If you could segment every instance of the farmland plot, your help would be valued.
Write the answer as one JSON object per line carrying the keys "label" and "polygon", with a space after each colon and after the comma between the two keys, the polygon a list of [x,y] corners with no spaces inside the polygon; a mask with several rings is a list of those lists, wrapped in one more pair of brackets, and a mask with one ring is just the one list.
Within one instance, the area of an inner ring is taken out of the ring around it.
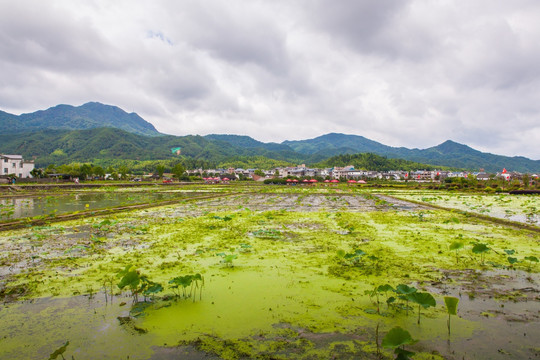
{"label": "farmland plot", "polygon": [[398,336],[405,334],[418,341],[401,340],[414,359],[535,357],[539,355],[540,322],[538,310],[539,298],[538,231],[508,227],[459,214],[360,192],[322,193],[315,188],[305,192],[247,193],[168,206],[0,233],[0,292],[3,302],[0,308],[0,359],[40,359],[54,356],[78,359],[154,359],[171,358],[202,359],[247,359],[254,358],[295,359],[393,358]]}
{"label": "farmland plot", "polygon": [[422,191],[416,192],[393,191],[390,193],[403,199],[415,200],[450,208],[472,212],[498,218],[504,219],[536,225],[540,225],[540,197],[537,195],[520,195],[498,194],[453,194],[437,192],[426,192]]}

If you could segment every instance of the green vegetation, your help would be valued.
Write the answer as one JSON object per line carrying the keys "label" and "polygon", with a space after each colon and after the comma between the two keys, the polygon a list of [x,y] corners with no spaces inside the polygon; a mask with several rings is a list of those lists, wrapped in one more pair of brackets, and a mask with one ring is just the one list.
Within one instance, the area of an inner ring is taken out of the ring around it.
{"label": "green vegetation", "polygon": [[51,354],[50,355],[49,360],[53,360],[58,358],[58,356],[61,356],[63,360],[64,359],[65,359],[63,355],[69,345],[69,341],[66,342],[66,343],[57,349]]}
{"label": "green vegetation", "polygon": [[436,306],[436,302],[434,298],[431,294],[427,293],[415,292],[414,293],[407,295],[407,299],[412,302],[418,304],[418,324],[420,324],[421,306],[425,309]]}
{"label": "green vegetation", "polygon": [[335,167],[333,166],[342,167],[352,165],[357,169],[364,169],[372,171],[383,171],[398,170],[411,171],[421,169],[430,170],[441,169],[446,169],[446,167],[436,167],[432,165],[423,164],[411,161],[400,159],[391,159],[371,153],[361,153],[359,154],[344,154],[331,157],[322,162],[314,165],[314,167],[324,168]]}
{"label": "green vegetation", "polygon": [[456,255],[456,263],[459,263],[458,251],[464,247],[464,243],[459,241],[455,241],[449,246],[449,250],[451,250],[455,251]]}
{"label": "green vegetation", "polygon": [[[192,298],[195,303],[197,289],[199,292],[199,300],[202,300],[202,292],[204,284],[204,280],[203,276],[199,273],[196,274],[193,274],[175,277],[168,282],[173,290],[174,290],[177,297],[180,297],[179,287],[183,288],[182,289],[182,294],[183,298]],[[190,289],[189,293],[185,290],[189,287]]]}
{"label": "green vegetation", "polygon": [[479,254],[480,256],[480,260],[481,264],[484,264],[485,255],[490,249],[486,244],[480,243],[475,243],[472,248],[472,252],[475,254]]}
{"label": "green vegetation", "polygon": [[393,348],[396,355],[396,359],[402,359],[400,360],[408,359],[416,353],[404,350],[404,345],[413,344],[418,341],[412,339],[412,337],[408,331],[396,326],[389,331],[383,339],[382,346],[386,348]]}
{"label": "green vegetation", "polygon": [[444,299],[448,314],[448,319],[447,323],[448,329],[448,333],[450,336],[451,330],[451,325],[450,321],[451,315],[457,315],[457,309],[459,301],[459,299],[455,297],[447,296],[445,296]]}
{"label": "green vegetation", "polygon": [[[474,186],[471,193],[466,193],[458,191],[454,192],[428,191],[425,190],[417,193],[408,192],[402,192],[398,190],[389,191],[388,193],[401,199],[419,201],[445,208],[466,211],[473,214],[488,215],[491,217],[532,224],[538,224],[540,218],[538,210],[540,206],[539,196],[499,194],[479,194]],[[449,219],[453,221],[457,219]]]}
{"label": "green vegetation", "polygon": [[140,293],[146,297],[152,297],[164,290],[163,289],[163,286],[150,280],[147,276],[141,275],[137,269],[131,264],[125,267],[125,269],[119,272],[118,276],[122,278],[118,284],[118,288],[121,290],[127,287],[130,291],[134,302],[138,302],[138,297]]}

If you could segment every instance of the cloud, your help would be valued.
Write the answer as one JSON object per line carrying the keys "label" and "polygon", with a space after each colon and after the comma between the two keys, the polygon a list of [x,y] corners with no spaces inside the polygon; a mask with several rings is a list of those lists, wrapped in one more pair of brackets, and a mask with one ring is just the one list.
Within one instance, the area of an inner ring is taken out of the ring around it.
{"label": "cloud", "polygon": [[78,105],[92,100],[112,104],[138,113],[161,131],[180,135],[216,133],[246,134],[263,141],[311,138],[331,131],[362,135],[392,146],[430,147],[450,138],[481,150],[506,155],[522,155],[538,159],[540,97],[540,26],[536,20],[540,5],[536,0],[459,2],[391,1],[262,1],[164,0],[152,1],[74,1],[0,0],[3,10],[0,14],[0,109],[14,113],[29,112],[63,103]]}

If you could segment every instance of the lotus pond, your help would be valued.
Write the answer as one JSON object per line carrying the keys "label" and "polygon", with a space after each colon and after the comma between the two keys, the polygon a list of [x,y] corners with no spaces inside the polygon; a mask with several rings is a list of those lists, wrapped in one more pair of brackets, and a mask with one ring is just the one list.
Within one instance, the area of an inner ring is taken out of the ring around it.
{"label": "lotus pond", "polygon": [[[171,205],[2,232],[0,236],[0,359],[72,358],[77,359],[353,359],[361,358],[480,359],[532,358],[540,356],[540,266],[538,262],[539,230],[521,229],[462,214],[407,202],[404,195],[396,199],[353,188],[230,187],[227,196]],[[424,196],[410,192],[407,196]]]}

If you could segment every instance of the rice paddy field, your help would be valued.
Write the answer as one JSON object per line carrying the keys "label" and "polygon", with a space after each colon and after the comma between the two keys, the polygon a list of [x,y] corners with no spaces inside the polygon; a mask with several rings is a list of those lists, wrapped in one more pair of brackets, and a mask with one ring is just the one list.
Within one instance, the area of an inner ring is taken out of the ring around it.
{"label": "rice paddy field", "polygon": [[[89,211],[70,221],[31,222],[20,228],[0,231],[0,359],[390,359],[397,358],[428,359],[534,359],[540,356],[540,302],[538,195],[463,194],[440,191],[374,189],[320,184],[316,186],[195,185],[168,187],[161,191],[168,204],[98,216]],[[118,188],[103,192],[123,194],[138,198],[134,190]],[[47,196],[71,198],[73,193]],[[91,208],[100,209],[99,197]]]}
{"label": "rice paddy field", "polygon": [[536,225],[540,225],[540,203],[537,196],[500,194],[459,194],[443,193],[435,191],[423,191],[416,193],[396,191],[390,191],[389,193],[407,200],[411,200],[420,201],[448,208],[487,215],[493,217]]}

